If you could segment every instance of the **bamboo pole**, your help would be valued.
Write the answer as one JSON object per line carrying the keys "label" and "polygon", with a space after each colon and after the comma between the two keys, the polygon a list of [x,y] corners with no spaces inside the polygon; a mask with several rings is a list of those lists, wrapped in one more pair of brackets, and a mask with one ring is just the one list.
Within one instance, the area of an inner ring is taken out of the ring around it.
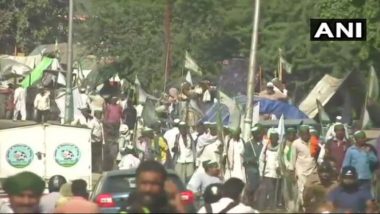
{"label": "bamboo pole", "polygon": [[251,133],[250,131],[252,122],[253,108],[252,101],[253,103],[254,82],[255,78],[256,58],[257,48],[258,32],[260,5],[260,0],[255,0],[254,8],[253,21],[253,27],[252,34],[251,47],[249,65],[249,70],[247,84],[247,110],[245,118],[244,136],[244,140],[247,141],[250,137]]}

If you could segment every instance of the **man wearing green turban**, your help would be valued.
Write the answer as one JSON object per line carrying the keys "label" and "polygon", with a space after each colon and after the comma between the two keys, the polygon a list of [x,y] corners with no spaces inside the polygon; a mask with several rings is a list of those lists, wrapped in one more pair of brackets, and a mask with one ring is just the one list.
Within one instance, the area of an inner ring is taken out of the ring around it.
{"label": "man wearing green turban", "polygon": [[37,175],[31,172],[22,172],[15,175],[7,178],[3,181],[2,186],[4,190],[7,194],[9,198],[10,206],[14,213],[39,213],[39,202],[42,195],[45,187],[45,183],[43,179]]}
{"label": "man wearing green turban", "polygon": [[263,145],[263,132],[260,126],[256,126],[251,129],[252,136],[251,140],[244,145],[244,162],[243,162],[245,169],[247,180],[245,191],[245,200],[248,205],[253,206],[254,198],[256,192],[259,186],[260,182],[259,163],[259,159]]}
{"label": "man wearing green turban", "polygon": [[371,189],[371,182],[373,171],[374,166],[378,161],[377,157],[374,152],[374,150],[370,145],[366,143],[367,139],[365,132],[361,130],[354,132],[354,138],[357,144],[352,145],[347,151],[344,159],[342,167],[349,166],[353,166],[356,170],[358,174],[359,184],[362,189],[370,193]]}

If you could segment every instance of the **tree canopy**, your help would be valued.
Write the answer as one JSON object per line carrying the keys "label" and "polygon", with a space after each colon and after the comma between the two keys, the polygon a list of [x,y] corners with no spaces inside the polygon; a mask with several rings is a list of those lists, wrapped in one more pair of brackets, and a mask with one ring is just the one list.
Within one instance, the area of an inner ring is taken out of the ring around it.
{"label": "tree canopy", "polygon": [[[172,54],[172,71],[168,80],[175,83],[185,74],[183,69],[185,52],[189,52],[202,69],[206,77],[216,76],[220,73],[223,60],[238,57],[249,58],[253,12],[253,1],[209,0],[158,0],[83,0],[75,2],[75,14],[86,14],[86,20],[74,25],[74,41],[85,47],[88,54],[92,54],[101,59],[111,58],[115,66],[107,66],[107,71],[118,72],[120,76],[132,79],[137,73],[142,84],[150,90],[163,88],[165,60],[165,40],[164,21],[166,4],[172,4],[171,36]],[[261,0],[259,30],[258,63],[263,69],[267,77],[272,77],[273,71],[278,67],[279,51],[281,47],[283,57],[293,65],[293,74],[289,75],[295,91],[308,91],[325,72],[342,78],[349,70],[357,70],[366,75],[370,65],[374,65],[375,69],[380,73],[380,30],[380,0],[322,0],[318,1],[306,0]],[[53,43],[56,37],[62,38],[66,36],[67,28],[67,20],[63,18],[67,13],[67,1],[31,0],[0,0],[0,22],[3,26],[0,30],[0,43],[5,45],[6,38],[15,40],[18,47],[28,50],[39,43]],[[367,18],[367,41],[357,42],[340,42],[310,41],[309,28],[309,18]],[[63,25],[63,30],[57,27]]]}

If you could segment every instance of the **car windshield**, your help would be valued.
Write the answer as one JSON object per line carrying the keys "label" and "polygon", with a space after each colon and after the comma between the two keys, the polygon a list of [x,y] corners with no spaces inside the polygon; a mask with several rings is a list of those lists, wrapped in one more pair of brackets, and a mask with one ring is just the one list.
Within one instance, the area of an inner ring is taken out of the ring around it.
{"label": "car windshield", "polygon": [[[116,176],[111,176],[107,178],[102,189],[102,192],[113,193],[124,193],[131,192],[136,188],[136,184],[135,175],[118,175]],[[186,190],[184,186],[178,177],[178,176],[169,174],[168,179],[174,182],[180,191]]]}

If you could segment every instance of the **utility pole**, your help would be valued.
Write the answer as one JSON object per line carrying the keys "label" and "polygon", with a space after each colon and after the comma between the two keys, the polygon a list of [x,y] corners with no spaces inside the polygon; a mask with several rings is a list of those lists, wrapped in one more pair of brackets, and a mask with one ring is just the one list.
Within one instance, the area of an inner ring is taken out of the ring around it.
{"label": "utility pole", "polygon": [[260,4],[260,0],[255,0],[254,8],[253,21],[253,27],[251,41],[250,59],[249,62],[249,70],[247,84],[247,109],[244,122],[244,140],[247,141],[249,140],[251,133],[250,129],[251,129],[252,120],[253,112],[253,104],[255,76],[256,60],[257,49],[258,31],[259,18]]}
{"label": "utility pole", "polygon": [[67,65],[66,78],[66,82],[65,111],[65,123],[67,124],[72,121],[72,70],[72,61],[73,55],[72,48],[73,20],[73,0],[69,0],[69,21],[68,42],[68,48],[67,46],[68,52]]}
{"label": "utility pole", "polygon": [[172,59],[171,50],[171,29],[172,9],[172,0],[166,0],[165,14],[164,18],[165,42],[165,48],[166,52],[165,57],[165,76],[164,91],[166,90],[166,86],[168,78],[171,72]]}

